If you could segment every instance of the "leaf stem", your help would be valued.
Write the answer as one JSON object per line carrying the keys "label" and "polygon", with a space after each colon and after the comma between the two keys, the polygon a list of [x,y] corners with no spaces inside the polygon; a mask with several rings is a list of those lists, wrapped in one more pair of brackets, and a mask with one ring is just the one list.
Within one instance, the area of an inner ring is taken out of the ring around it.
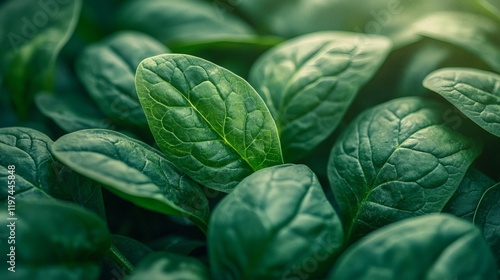
{"label": "leaf stem", "polygon": [[124,271],[125,274],[128,275],[133,271],[134,267],[134,266],[123,254],[114,244],[112,244],[109,251],[108,250],[107,256]]}

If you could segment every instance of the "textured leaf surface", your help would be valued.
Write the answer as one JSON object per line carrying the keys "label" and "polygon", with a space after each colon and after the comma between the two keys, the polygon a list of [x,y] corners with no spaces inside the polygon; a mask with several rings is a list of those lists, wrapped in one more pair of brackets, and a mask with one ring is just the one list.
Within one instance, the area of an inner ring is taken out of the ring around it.
{"label": "textured leaf surface", "polygon": [[59,160],[74,170],[88,177],[101,183],[119,196],[147,209],[170,215],[185,215],[194,221],[201,229],[205,230],[209,214],[208,203],[200,187],[166,160],[160,152],[137,140],[133,139],[114,131],[96,129],[94,130],[83,130],[65,135],[57,140],[53,145],[52,151]]}
{"label": "textured leaf surface", "polygon": [[374,74],[385,59],[391,47],[390,41],[384,37],[376,36],[366,38],[354,33],[338,32],[324,32],[304,36],[285,42],[263,55],[254,65],[251,70],[250,81],[265,101],[275,120],[279,131],[283,149],[283,153],[287,161],[297,159],[311,150],[332,133],[339,123],[359,90]]}
{"label": "textured leaf surface", "polygon": [[167,54],[146,59],[139,65],[136,77],[137,92],[156,142],[167,158],[197,182],[211,188],[223,191],[229,191],[240,181],[254,171],[270,166],[282,163],[281,149],[275,123],[263,101],[251,86],[243,79],[229,71],[205,60],[191,56],[176,54]]}
{"label": "textured leaf surface", "polygon": [[480,154],[480,147],[468,138],[449,127],[444,115],[448,108],[440,103],[424,99],[411,97],[398,99],[385,103],[364,112],[347,127],[344,133],[335,144],[331,152],[328,167],[328,173],[330,184],[343,216],[346,230],[353,242],[367,233],[382,226],[402,219],[435,212],[440,212],[458,187],[470,164]]}
{"label": "textured leaf surface", "polygon": [[445,68],[433,72],[427,76],[423,83],[425,87],[436,92],[445,98],[468,117],[484,129],[496,136],[500,137],[500,75],[490,72],[475,69],[459,68]]}
{"label": "textured leaf surface", "polygon": [[441,214],[432,214],[395,223],[372,233],[364,239],[350,247],[340,258],[328,279],[332,280],[355,279],[405,279],[409,280],[454,279],[476,279],[481,280],[496,279],[496,269],[493,257],[479,230],[471,224],[452,216]]}
{"label": "textured leaf surface", "polygon": [[208,269],[202,262],[195,258],[169,253],[155,253],[148,256],[136,266],[129,280],[156,279],[187,280],[206,280],[210,279]]}
{"label": "textured leaf surface", "polygon": [[134,81],[136,68],[143,59],[153,56],[169,52],[167,48],[161,43],[153,38],[143,33],[128,31],[123,31],[114,34],[93,45],[86,48],[78,58],[76,67],[78,75],[83,84],[102,112],[116,122],[139,127],[147,127],[147,122],[137,96]]}
{"label": "textured leaf surface", "polygon": [[[215,209],[210,221],[208,236],[208,246],[213,279],[277,279],[297,276],[297,268],[312,278],[330,268],[334,259],[343,243],[343,230],[340,220],[335,211],[327,200],[317,179],[310,169],[303,165],[280,165],[258,171],[243,180]],[[310,270],[308,264],[311,259],[316,265],[316,269]]]}

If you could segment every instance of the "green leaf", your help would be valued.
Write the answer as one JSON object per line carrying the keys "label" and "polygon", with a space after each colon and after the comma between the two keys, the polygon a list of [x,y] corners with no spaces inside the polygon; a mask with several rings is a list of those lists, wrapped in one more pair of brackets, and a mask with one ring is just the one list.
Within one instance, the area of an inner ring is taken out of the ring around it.
{"label": "green leaf", "polygon": [[312,279],[329,269],[343,244],[344,238],[343,230],[339,217],[328,201],[314,173],[305,165],[280,165],[258,171],[246,178],[227,196],[216,207],[210,221],[208,235],[208,248],[213,279],[278,279],[300,275],[302,279]]}
{"label": "green leaf", "polygon": [[113,193],[144,208],[169,215],[186,216],[199,226],[202,231],[206,229],[209,213],[208,203],[200,187],[166,160],[160,152],[139,141],[114,131],[97,129],[83,130],[64,135],[53,144],[52,151],[55,157],[75,171],[100,183]]}
{"label": "green leaf", "polygon": [[332,280],[355,279],[382,279],[386,280],[397,279],[413,280],[428,279],[496,279],[496,269],[493,258],[478,229],[469,223],[449,215],[439,214],[432,214],[395,223],[374,232],[348,249],[339,259],[328,279]]}
{"label": "green leaf", "polygon": [[134,81],[136,68],[143,59],[153,56],[169,52],[170,51],[158,41],[147,35],[142,33],[129,31],[123,31],[114,34],[86,48],[78,57],[76,68],[79,78],[103,113],[115,122],[127,125],[132,125],[141,128],[147,128],[147,122],[137,96]]}
{"label": "green leaf", "polygon": [[[0,182],[14,181],[13,188],[4,187],[0,188],[0,200],[2,205],[7,202],[8,196],[14,196],[16,199],[29,200],[60,198],[65,199],[71,197],[70,193],[59,181],[59,179],[55,172],[55,162],[50,152],[50,148],[53,142],[49,137],[42,133],[29,128],[16,127],[0,128]],[[9,166],[13,166],[14,172],[9,172]],[[8,180],[9,174],[13,180]]]}
{"label": "green leaf", "polygon": [[53,72],[55,63],[60,51],[72,34],[79,17],[81,5],[81,0],[58,1],[11,0],[1,6],[0,11],[0,57],[0,86],[2,84],[10,90],[16,110],[21,117],[26,118],[29,111],[33,96],[38,90],[50,90],[52,86]]}
{"label": "green leaf", "polygon": [[500,71],[500,35],[500,26],[494,21],[487,17],[470,13],[445,11],[433,13],[427,16],[415,23],[414,28],[418,34],[438,40],[450,43],[466,49],[490,65],[495,71]]}
{"label": "green leaf", "polygon": [[203,59],[187,55],[175,54],[168,54],[145,59],[138,67],[136,78],[137,91],[156,142],[167,158],[197,182],[210,188],[228,192],[241,180],[256,170],[283,163],[281,149],[276,126],[264,102],[251,86],[242,78],[225,69]]}
{"label": "green leaf", "polygon": [[434,212],[440,212],[458,187],[471,162],[480,154],[481,146],[450,127],[446,114],[449,108],[438,102],[415,97],[407,97],[393,100],[363,112],[350,124],[332,148],[328,165],[328,176],[333,193],[339,205],[347,233],[351,242],[356,240],[371,231],[393,222],[403,219]]}
{"label": "green leaf", "polygon": [[494,185],[496,182],[483,173],[476,169],[472,168],[468,170],[454,195],[452,197],[447,203],[443,211],[465,219],[472,222],[477,207],[479,202],[487,189]]}
{"label": "green leaf", "polygon": [[390,41],[384,37],[379,36],[363,37],[359,34],[342,32],[322,32],[304,36],[287,41],[264,54],[254,65],[251,70],[250,81],[265,101],[275,119],[279,132],[284,156],[287,161],[293,161],[305,155],[331,134],[338,125],[361,87],[373,76],[387,56],[391,47]]}
{"label": "green leaf", "polygon": [[253,33],[250,27],[243,21],[229,13],[223,14],[219,13],[215,6],[205,1],[193,0],[185,0],[181,1],[173,0],[135,0],[128,3],[122,7],[117,16],[117,25],[122,29],[128,29],[137,30],[148,34],[167,44],[174,42],[197,41],[206,39],[244,37]]}
{"label": "green leaf", "polygon": [[142,261],[136,267],[129,279],[134,280],[150,279],[153,280],[167,279],[176,280],[206,280],[210,279],[208,268],[196,258],[183,256],[170,253],[152,253]]}
{"label": "green leaf", "polygon": [[473,223],[482,230],[484,237],[494,254],[496,258],[497,267],[500,268],[500,197],[500,182],[485,191],[479,202],[473,217]]}
{"label": "green leaf", "polygon": [[492,134],[496,136],[500,137],[500,75],[490,72],[475,69],[461,68],[444,68],[430,73],[425,79],[423,83],[425,87],[441,95],[456,107],[464,114],[481,127]]}
{"label": "green leaf", "polygon": [[17,220],[7,220],[10,216],[2,210],[0,214],[1,221],[8,221],[10,228],[4,225],[0,229],[1,242],[7,244],[7,238],[15,226],[15,244],[10,242],[9,247],[3,246],[8,253],[2,253],[0,259],[4,265],[11,257],[7,255],[12,250],[11,246],[15,247],[15,274],[2,267],[0,274],[1,279],[47,279],[48,276],[52,279],[96,279],[99,275],[99,262],[110,247],[111,241],[106,224],[96,215],[78,206],[71,204],[53,201],[16,203],[15,217]]}

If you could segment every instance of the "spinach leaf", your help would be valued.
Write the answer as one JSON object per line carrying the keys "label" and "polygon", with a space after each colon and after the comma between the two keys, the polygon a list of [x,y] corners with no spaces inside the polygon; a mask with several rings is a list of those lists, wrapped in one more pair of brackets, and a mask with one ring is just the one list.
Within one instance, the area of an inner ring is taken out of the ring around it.
{"label": "spinach leaf", "polygon": [[332,148],[328,165],[328,176],[333,193],[339,205],[347,233],[351,241],[358,239],[372,230],[402,219],[434,212],[440,212],[458,187],[470,164],[480,153],[480,145],[450,127],[445,117],[448,107],[438,102],[415,97],[407,97],[393,100],[363,112],[350,124]]}
{"label": "spinach leaf", "polygon": [[69,39],[77,23],[81,6],[81,0],[56,1],[12,0],[2,5],[0,9],[0,55],[0,85],[4,86],[9,89],[13,102],[18,114],[22,119],[27,117],[35,93],[40,90],[51,90],[54,65],[60,51]]}
{"label": "spinach leaf", "polygon": [[465,219],[472,222],[475,213],[478,205],[486,190],[494,185],[496,182],[480,171],[474,168],[470,168],[465,175],[457,190],[450,200],[447,203],[443,211]]}
{"label": "spinach leaf", "polygon": [[453,44],[463,48],[474,54],[490,65],[495,71],[500,71],[500,35],[500,26],[494,21],[486,17],[470,13],[445,11],[433,13],[425,17],[416,23],[414,27],[417,33],[421,35]]}
{"label": "spinach leaf", "polygon": [[[99,275],[99,261],[110,248],[111,240],[106,224],[96,215],[76,205],[53,201],[38,201],[34,202],[16,203],[15,215],[17,220],[9,220],[9,227],[4,226],[0,228],[1,243],[7,244],[7,238],[12,230],[15,230],[15,243],[10,243],[9,249],[15,248],[15,274],[3,268],[0,272],[0,278],[5,279],[45,279],[49,278],[54,279],[96,279]],[[9,255],[2,253],[0,259],[4,264],[12,259]],[[10,216],[2,209],[0,217],[3,221],[7,221]]]}
{"label": "spinach leaf", "polygon": [[136,76],[137,92],[156,142],[167,158],[197,182],[207,187],[226,192],[232,190],[237,183],[254,171],[282,163],[281,149],[276,126],[264,102],[251,86],[242,78],[225,69],[203,59],[187,55],[177,54],[167,54],[146,59],[139,65]]}
{"label": "spinach leaf", "polygon": [[397,222],[372,233],[364,239],[350,247],[340,258],[328,279],[334,280],[353,279],[406,279],[410,280],[429,279],[496,279],[496,268],[490,251],[478,229],[469,223],[449,215],[441,214],[433,214]]}
{"label": "spinach leaf", "polygon": [[305,165],[281,165],[260,170],[247,177],[228,195],[220,203],[215,209],[210,221],[208,235],[208,246],[212,275],[214,279],[275,279],[303,275],[310,279],[322,274],[331,266],[334,259],[343,244],[344,238],[343,230],[339,217],[328,201],[314,173]]}
{"label": "spinach leaf", "polygon": [[129,279],[131,280],[152,279],[160,279],[183,280],[187,279],[192,280],[206,280],[210,279],[208,269],[202,262],[195,258],[169,253],[152,253],[137,265]]}
{"label": "spinach leaf", "polygon": [[168,52],[168,49],[163,46],[160,42],[149,36],[138,32],[125,31],[114,34],[93,45],[89,46],[79,55],[76,68],[78,76],[89,93],[104,114],[114,121],[118,123],[135,126],[141,128],[147,128],[147,121],[138,100],[134,82],[136,68],[143,59]]}
{"label": "spinach leaf", "polygon": [[500,137],[500,75],[493,73],[475,69],[459,68],[444,68],[428,74],[423,83],[425,87],[438,93],[459,109],[463,113],[481,127],[492,134],[496,136]]}
{"label": "spinach leaf", "polygon": [[100,183],[113,193],[144,208],[169,215],[185,216],[189,218],[203,230],[205,230],[209,214],[208,203],[199,186],[178,170],[162,156],[160,152],[139,141],[114,131],[97,129],[83,130],[64,135],[53,144],[52,151],[55,157],[75,171]]}
{"label": "spinach leaf", "polygon": [[305,155],[331,134],[338,125],[361,87],[371,78],[385,59],[390,49],[390,41],[384,37],[378,36],[363,38],[359,34],[342,32],[323,32],[308,35],[287,41],[266,53],[256,62],[252,68],[249,80],[265,101],[277,125],[286,161],[293,161]]}
{"label": "spinach leaf", "polygon": [[243,21],[231,14],[219,14],[213,5],[205,1],[193,0],[185,0],[181,1],[173,0],[135,0],[128,3],[118,12],[117,19],[117,25],[122,29],[126,29],[137,30],[149,34],[164,43],[169,44],[173,42],[198,41],[202,39],[245,37],[253,33],[252,29]]}
{"label": "spinach leaf", "polygon": [[[61,185],[55,171],[55,161],[50,152],[50,148],[53,142],[49,137],[42,133],[29,128],[16,127],[0,128],[0,182],[8,182],[9,175],[15,176],[13,188],[4,187],[0,188],[0,200],[2,204],[7,202],[8,196],[13,196],[18,200],[30,199],[30,200],[59,198],[66,199],[71,197],[71,195],[66,187]],[[8,170],[14,170],[12,175]],[[14,166],[14,168],[9,169],[9,166]]]}

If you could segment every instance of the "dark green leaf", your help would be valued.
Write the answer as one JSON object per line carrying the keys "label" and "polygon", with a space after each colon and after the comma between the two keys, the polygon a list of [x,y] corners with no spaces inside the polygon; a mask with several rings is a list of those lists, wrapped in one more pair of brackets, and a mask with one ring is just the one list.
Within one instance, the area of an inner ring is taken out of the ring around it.
{"label": "dark green leaf", "polygon": [[138,241],[134,239],[130,238],[126,236],[117,235],[113,235],[112,238],[113,243],[121,252],[132,264],[136,265],[144,258],[153,252],[149,247]]}
{"label": "dark green leaf", "polygon": [[93,45],[86,48],[78,58],[76,67],[78,75],[83,84],[103,113],[116,122],[139,127],[147,128],[147,121],[139,102],[135,88],[134,80],[136,68],[143,59],[168,52],[168,49],[155,39],[143,33],[128,31],[124,31],[114,34]]}
{"label": "dark green leaf", "polygon": [[364,112],[350,124],[332,148],[328,168],[329,182],[342,213],[346,231],[351,241],[357,240],[368,232],[398,220],[434,212],[440,212],[458,187],[470,164],[480,153],[480,146],[449,126],[446,113],[449,108],[438,102],[414,97],[393,100],[375,107]]}
{"label": "dark green leaf", "polygon": [[216,207],[210,221],[208,236],[208,247],[213,279],[280,279],[305,274],[310,279],[323,273],[331,266],[334,259],[343,244],[344,238],[343,230],[339,217],[326,198],[316,177],[309,168],[303,165],[280,165],[258,171],[246,178]]}
{"label": "dark green leaf", "polygon": [[[21,279],[44,280],[48,278],[53,279],[97,279],[99,272],[99,262],[110,247],[111,240],[106,224],[96,215],[78,206],[71,204],[53,201],[40,202],[16,203],[15,217],[17,220],[7,220],[10,216],[2,209],[0,216],[1,221],[8,221],[9,225],[15,224],[15,243],[2,247],[11,250],[10,246],[15,247],[15,274],[3,268],[0,274],[1,279]],[[7,244],[7,238],[14,227],[10,228],[4,225],[0,229],[0,233],[2,244]],[[8,251],[1,254],[1,260],[4,265],[9,258]]]}
{"label": "dark green leaf", "polygon": [[445,68],[433,72],[427,76],[423,83],[425,87],[438,93],[459,109],[463,113],[481,127],[492,134],[500,137],[500,75],[490,72],[475,69],[459,68]]}
{"label": "dark green leaf", "polygon": [[333,280],[372,279],[397,280],[401,279],[410,280],[433,279],[474,279],[483,280],[496,279],[496,269],[493,257],[479,230],[471,224],[452,216],[441,214],[432,214],[395,223],[374,232],[348,249],[339,259],[329,278]]}
{"label": "dark green leaf", "polygon": [[342,32],[324,32],[307,35],[285,42],[263,55],[254,65],[251,70],[250,81],[265,101],[275,120],[279,132],[285,159],[289,161],[297,159],[306,154],[314,148],[334,131],[361,87],[372,77],[384,60],[389,52],[391,45],[389,40],[380,36],[363,37],[359,34]]}
{"label": "dark green leaf", "polygon": [[140,280],[144,279],[153,280],[160,280],[164,279],[175,280],[210,280],[208,268],[196,258],[177,255],[170,253],[154,253],[145,258],[134,270],[132,275],[126,279],[133,280]]}
{"label": "dark green leaf", "polygon": [[203,59],[187,55],[175,54],[167,54],[146,59],[138,67],[136,78],[137,91],[154,137],[159,147],[165,153],[165,157],[196,181],[210,188],[227,192],[233,189],[236,184],[254,171],[282,163],[282,155],[276,126],[264,102],[250,85],[242,78],[225,69]]}
{"label": "dark green leaf", "polygon": [[200,187],[188,177],[179,171],[156,150],[141,142],[114,131],[96,129],[94,130],[82,130],[62,136],[52,145],[52,152],[59,160],[77,172],[103,184],[107,189],[121,197],[147,209],[170,215],[187,216],[203,230],[206,229],[209,213],[208,203]]}

